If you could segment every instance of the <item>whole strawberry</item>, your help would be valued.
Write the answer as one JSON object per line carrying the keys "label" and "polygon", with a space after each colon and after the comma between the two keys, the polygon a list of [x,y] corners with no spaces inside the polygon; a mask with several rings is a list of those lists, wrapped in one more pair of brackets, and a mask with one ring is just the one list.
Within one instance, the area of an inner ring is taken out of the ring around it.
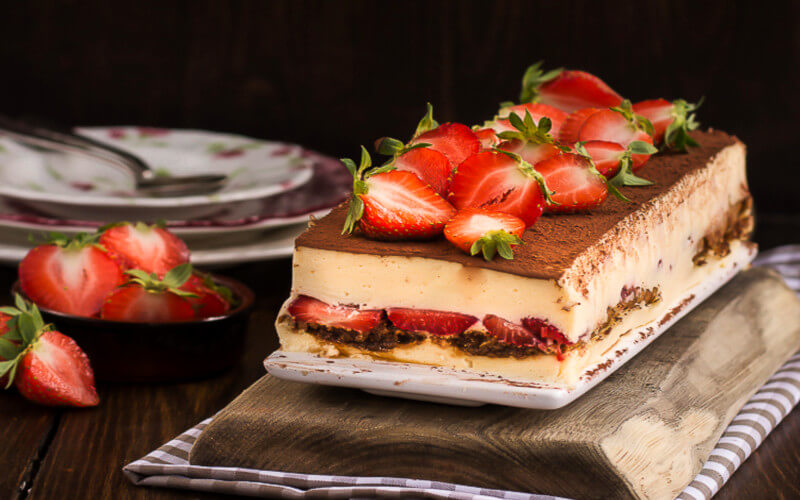
{"label": "whole strawberry", "polygon": [[97,314],[106,296],[123,282],[123,275],[119,266],[96,241],[98,235],[79,234],[71,239],[56,233],[52,233],[48,244],[40,245],[29,251],[19,264],[19,277],[21,289],[28,298],[41,307],[64,313],[90,317]]}
{"label": "whole strawberry", "polygon": [[0,363],[0,378],[7,377],[6,388],[15,385],[22,396],[36,403],[51,406],[65,406],[86,407],[95,406],[100,402],[95,386],[94,375],[87,356],[73,340],[53,329],[52,325],[45,324],[35,304],[28,304],[17,295],[16,308],[8,307],[2,308],[2,312],[10,316],[11,329],[0,339],[0,355],[8,360]]}
{"label": "whole strawberry", "polygon": [[191,264],[186,263],[170,269],[161,280],[155,272],[149,274],[141,270],[129,270],[125,272],[130,278],[127,283],[110,294],[102,306],[100,313],[100,318],[115,321],[161,323],[166,322],[189,321],[195,319],[195,311],[189,299],[198,297],[197,295],[181,288],[193,274]]}
{"label": "whole strawberry", "polygon": [[123,270],[134,269],[139,269],[149,273],[155,273],[161,277],[176,266],[189,262],[190,253],[185,243],[179,238],[164,228],[158,225],[148,225],[140,222],[134,224],[128,223],[114,224],[101,229],[102,233],[98,242],[107,249],[111,257],[115,259]]}
{"label": "whole strawberry", "polygon": [[527,68],[523,78],[522,89],[520,97],[520,102],[537,102],[555,107],[569,113],[582,108],[605,108],[617,106],[623,101],[622,97],[598,77],[583,71],[558,69],[545,72],[541,69],[541,61]]}
{"label": "whole strawberry", "polygon": [[432,188],[411,172],[396,170],[392,163],[373,169],[369,154],[362,145],[362,157],[358,168],[350,158],[342,160],[354,178],[353,192],[343,232],[350,233],[358,226],[367,237],[386,240],[431,238],[442,233],[445,224],[456,210]]}

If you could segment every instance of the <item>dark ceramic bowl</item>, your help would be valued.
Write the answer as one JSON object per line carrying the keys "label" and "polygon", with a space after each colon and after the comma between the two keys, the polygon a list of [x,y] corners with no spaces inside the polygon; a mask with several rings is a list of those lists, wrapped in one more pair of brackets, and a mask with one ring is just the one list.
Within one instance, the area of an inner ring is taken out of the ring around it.
{"label": "dark ceramic bowl", "polygon": [[[89,357],[97,380],[116,382],[169,382],[196,379],[209,376],[227,370],[240,359],[243,349],[249,316],[254,302],[254,294],[247,286],[233,279],[212,275],[213,281],[231,290],[239,305],[223,316],[193,321],[165,323],[144,323],[113,321],[77,316],[40,308],[45,322],[53,323],[58,331],[74,339]],[[12,292],[24,295],[17,281],[12,288]]]}

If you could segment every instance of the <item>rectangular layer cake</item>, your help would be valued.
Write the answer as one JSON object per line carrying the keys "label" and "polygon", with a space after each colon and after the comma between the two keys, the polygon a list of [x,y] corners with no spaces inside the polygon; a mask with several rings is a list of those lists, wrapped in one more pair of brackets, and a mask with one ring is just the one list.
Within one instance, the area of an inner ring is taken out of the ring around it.
{"label": "rectangular layer cake", "polygon": [[[625,190],[632,203],[611,198],[596,210],[587,213],[546,215],[526,231],[513,259],[487,261],[466,255],[442,239],[417,242],[387,242],[367,239],[357,234],[341,235],[347,208],[341,207],[316,222],[296,241],[291,295],[278,315],[277,325],[282,351],[314,353],[324,357],[351,357],[424,364],[474,371],[568,387],[574,386],[587,370],[602,360],[625,334],[643,325],[662,321],[688,301],[687,291],[724,271],[743,266],[756,249],[747,239],[753,228],[752,205],[745,174],[745,146],[735,138],[720,131],[692,132],[699,145],[683,154],[667,153],[654,156],[639,173],[655,183]],[[461,313],[475,319],[461,334],[451,335],[398,328],[384,312],[379,325],[365,332],[299,320],[291,315],[289,305],[299,297],[309,297],[333,306],[373,311],[408,309]],[[486,322],[499,319],[509,324],[524,325],[537,333],[536,342],[523,344],[492,334]]]}

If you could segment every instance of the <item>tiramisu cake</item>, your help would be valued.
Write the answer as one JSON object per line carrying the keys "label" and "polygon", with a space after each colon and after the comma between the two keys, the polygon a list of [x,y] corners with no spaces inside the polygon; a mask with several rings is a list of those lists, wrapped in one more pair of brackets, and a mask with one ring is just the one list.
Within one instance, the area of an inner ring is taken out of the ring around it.
{"label": "tiramisu cake", "polygon": [[493,120],[473,129],[457,123],[436,124],[429,110],[408,143],[386,138],[377,143],[378,153],[389,155],[387,163],[373,167],[365,149],[359,165],[343,159],[355,177],[352,201],[316,222],[296,241],[292,290],[277,319],[282,351],[433,365],[571,387],[589,367],[596,365],[628,331],[669,317],[691,289],[723,271],[745,266],[756,249],[747,239],[754,224],[745,174],[745,145],[721,131],[698,131],[693,114],[695,106],[682,101],[650,100],[631,105],[598,78],[581,71],[557,70],[544,73],[534,64],[523,78],[522,105],[506,104]]}

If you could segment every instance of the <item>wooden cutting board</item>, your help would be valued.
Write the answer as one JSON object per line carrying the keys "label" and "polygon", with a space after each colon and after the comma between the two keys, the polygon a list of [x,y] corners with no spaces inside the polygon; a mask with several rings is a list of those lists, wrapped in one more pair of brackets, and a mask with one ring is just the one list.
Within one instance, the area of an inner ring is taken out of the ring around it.
{"label": "wooden cutting board", "polygon": [[374,396],[352,389],[315,386],[263,377],[218,414],[195,443],[190,463],[322,474],[408,477],[519,491],[553,494],[574,498],[672,498],[693,479],[737,410],[800,346],[800,302],[776,275],[761,268],[741,273],[604,382],[571,405],[555,411],[528,410],[489,405],[473,409]]}

